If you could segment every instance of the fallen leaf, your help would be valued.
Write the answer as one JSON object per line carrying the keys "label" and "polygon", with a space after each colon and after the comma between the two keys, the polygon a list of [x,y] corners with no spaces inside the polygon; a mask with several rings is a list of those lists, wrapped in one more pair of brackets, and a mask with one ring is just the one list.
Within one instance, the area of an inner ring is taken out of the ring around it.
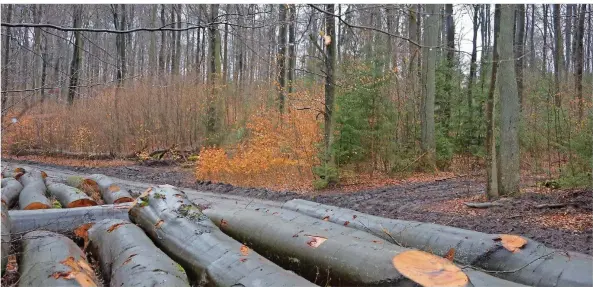
{"label": "fallen leaf", "polygon": [[127,224],[125,223],[121,222],[123,223],[119,223],[115,224],[108,228],[107,232],[110,233],[112,232],[121,226]]}
{"label": "fallen leaf", "polygon": [[249,249],[246,245],[242,245],[240,249],[241,255],[243,256],[247,256],[249,253]]}
{"label": "fallen leaf", "polygon": [[357,217],[357,215],[353,215],[353,219],[356,219]]}
{"label": "fallen leaf", "polygon": [[347,226],[350,222],[349,221],[345,221],[344,224],[344,226]]}
{"label": "fallen leaf", "polygon": [[329,221],[329,216],[326,216],[324,217],[323,218],[324,221]]}
{"label": "fallen leaf", "polygon": [[498,237],[493,239],[496,241],[501,241],[502,244],[505,249],[514,253],[518,251],[522,248],[527,244],[527,240],[520,236],[514,235],[503,234]]}
{"label": "fallen leaf", "polygon": [[311,247],[316,248],[318,247],[327,240],[327,238],[319,236],[305,235],[307,237],[312,238],[306,243]]}
{"label": "fallen leaf", "polygon": [[422,286],[436,286],[459,287],[467,286],[469,282],[467,275],[458,267],[446,259],[422,251],[414,250],[409,250],[401,253],[393,257],[392,263],[396,270],[406,277]]}
{"label": "fallen leaf", "polygon": [[455,248],[450,248],[446,255],[445,254],[444,258],[452,262],[454,261],[455,252]]}
{"label": "fallen leaf", "polygon": [[221,227],[224,227],[228,225],[228,222],[226,220],[222,219],[221,219],[220,223]]}
{"label": "fallen leaf", "polygon": [[160,228],[164,222],[164,220],[160,219],[162,220],[160,220],[155,224],[155,228]]}

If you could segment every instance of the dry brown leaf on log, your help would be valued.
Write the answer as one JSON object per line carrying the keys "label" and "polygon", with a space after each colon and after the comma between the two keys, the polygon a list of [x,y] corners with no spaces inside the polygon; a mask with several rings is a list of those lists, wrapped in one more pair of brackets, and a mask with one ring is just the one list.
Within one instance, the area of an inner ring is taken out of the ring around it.
{"label": "dry brown leaf on log", "polygon": [[455,248],[450,248],[446,255],[445,254],[444,258],[452,262],[454,261],[455,251],[456,251]]}
{"label": "dry brown leaf on log", "polygon": [[310,238],[312,238],[306,243],[311,247],[316,248],[318,247],[327,240],[327,238],[319,236],[307,235],[303,235]]}
{"label": "dry brown leaf on log", "polygon": [[401,274],[413,281],[423,286],[436,286],[459,287],[467,286],[469,282],[467,275],[458,267],[446,259],[422,251],[414,250],[409,250],[401,253],[393,257],[393,265]]}
{"label": "dry brown leaf on log", "polygon": [[249,253],[249,249],[246,245],[242,245],[240,248],[241,255],[243,256],[247,256]]}

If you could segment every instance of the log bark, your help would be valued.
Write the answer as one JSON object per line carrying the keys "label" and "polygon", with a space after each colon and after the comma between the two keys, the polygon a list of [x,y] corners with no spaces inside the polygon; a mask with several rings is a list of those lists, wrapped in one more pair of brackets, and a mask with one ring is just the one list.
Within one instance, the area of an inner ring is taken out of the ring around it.
{"label": "log bark", "polygon": [[131,202],[134,200],[128,191],[122,189],[116,184],[113,181],[110,177],[100,174],[94,174],[87,177],[89,179],[93,180],[97,185],[104,201],[108,204],[115,204],[127,202]]}
{"label": "log bark", "polygon": [[23,188],[22,184],[12,177],[2,179],[1,184],[1,199],[2,203],[6,204],[8,208],[12,207],[16,203]]}
{"label": "log bark", "polygon": [[66,184],[70,186],[81,190],[99,204],[104,204],[101,194],[100,190],[96,182],[90,179],[79,176],[69,176],[67,179]]}
{"label": "log bark", "polygon": [[11,219],[8,213],[8,208],[6,204],[2,203],[1,206],[1,254],[1,273],[3,276],[8,261],[8,257],[10,252],[11,246]]}
{"label": "log bark", "polygon": [[63,207],[72,208],[94,206],[98,204],[83,192],[77,188],[69,186],[65,184],[52,182],[47,184],[48,191],[58,200]]}
{"label": "log bark", "polygon": [[492,271],[492,275],[508,280],[527,285],[548,286],[593,286],[593,278],[588,275],[593,264],[593,257],[573,252],[566,252],[549,248],[538,242],[526,238],[518,239],[525,244],[513,252],[504,247],[505,241],[502,240],[506,235],[484,233],[434,224],[391,219],[374,216],[343,208],[336,207],[303,200],[295,199],[284,204],[283,208],[295,211],[317,218],[324,218],[339,225],[349,221],[348,227],[366,231],[376,235],[386,240],[399,242],[402,246],[428,251],[440,256],[445,256],[452,247],[456,250],[454,260],[460,264],[469,265]]}
{"label": "log bark", "polygon": [[20,269],[21,275],[18,286],[39,286],[50,287],[83,286],[87,287],[92,286],[100,286],[93,271],[86,260],[85,254],[82,251],[74,242],[65,236],[47,231],[34,231],[26,234],[23,239],[23,252],[20,264]]}
{"label": "log bark", "polygon": [[46,177],[45,173],[35,169],[33,169],[22,174],[18,179],[23,186],[23,188],[19,195],[19,208],[24,210],[43,209],[49,209],[52,205],[48,198],[45,195],[46,191],[45,178]]}
{"label": "log bark", "polygon": [[88,245],[99,260],[103,276],[110,286],[169,286],[173,287],[190,286],[184,269],[156,247],[141,229],[127,220],[111,219],[105,219],[94,224],[88,231]]}
{"label": "log bark", "polygon": [[464,205],[471,208],[484,209],[492,207],[496,207],[503,206],[503,204],[496,202],[465,202]]}
{"label": "log bark", "polygon": [[84,224],[96,222],[105,219],[116,219],[129,220],[128,211],[132,204],[128,204],[110,205],[106,205],[68,209],[54,209],[29,211],[15,210],[10,211],[9,214],[11,219],[12,227],[11,231],[13,235],[23,234],[34,230],[41,229],[67,235],[71,235],[75,229]]}
{"label": "log bark", "polygon": [[150,189],[140,196],[130,211],[130,218],[146,232],[168,255],[181,264],[192,277],[199,278],[209,284],[220,286],[312,286],[312,284],[292,273],[286,271],[254,252],[241,252],[242,245],[220,231],[194,204],[189,201],[183,192],[170,185],[160,185]]}

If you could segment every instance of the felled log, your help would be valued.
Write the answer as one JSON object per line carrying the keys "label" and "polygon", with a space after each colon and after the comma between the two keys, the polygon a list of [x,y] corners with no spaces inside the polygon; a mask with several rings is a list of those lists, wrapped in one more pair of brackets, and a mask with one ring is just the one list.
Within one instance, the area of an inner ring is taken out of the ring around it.
{"label": "felled log", "polygon": [[323,219],[339,224],[369,232],[391,242],[395,242],[404,247],[415,248],[433,253],[440,256],[445,256],[452,247],[455,251],[453,259],[461,264],[473,266],[490,271],[492,275],[508,280],[527,285],[548,286],[593,286],[593,279],[590,275],[590,271],[593,266],[593,257],[573,252],[567,252],[549,248],[541,243],[520,236],[501,234],[489,234],[468,230],[434,224],[391,219],[374,216],[351,210],[308,201],[295,199],[284,203],[283,208],[293,210],[316,218]]}
{"label": "felled log", "polygon": [[83,252],[73,241],[62,235],[47,231],[33,231],[24,235],[22,242],[23,250],[20,265],[21,276],[19,282],[19,286],[40,286],[49,287],[82,286],[86,287],[95,286],[99,286],[98,282],[93,270],[89,265]]}
{"label": "felled log", "polygon": [[100,190],[96,182],[90,179],[79,176],[69,176],[66,181],[66,184],[70,186],[81,190],[99,204],[103,204],[103,201]]}
{"label": "felled log", "polygon": [[48,191],[58,200],[63,207],[71,208],[93,206],[97,205],[97,203],[83,192],[77,188],[73,187],[60,183],[48,182],[47,187]]}
{"label": "felled log", "polygon": [[41,229],[63,234],[71,235],[75,229],[82,225],[99,221],[105,219],[118,219],[129,220],[128,211],[131,205],[130,202],[126,204],[112,205],[106,205],[65,209],[29,210],[31,211],[15,210],[9,211],[12,224],[12,234],[23,234],[35,230]]}
{"label": "felled log", "polygon": [[127,190],[122,190],[119,185],[115,184],[111,178],[107,176],[100,174],[94,174],[87,177],[88,179],[92,180],[96,183],[99,190],[104,201],[109,204],[115,204],[127,202],[131,202],[134,200]]}
{"label": "felled log", "polygon": [[4,203],[10,208],[16,203],[23,188],[22,184],[17,180],[13,178],[9,177],[10,178],[3,178],[1,182],[1,199],[2,203]]}
{"label": "felled log", "polygon": [[471,208],[484,209],[492,207],[496,207],[503,206],[503,204],[496,202],[465,202],[464,205]]}
{"label": "felled log", "polygon": [[13,150],[12,154],[16,156],[24,156],[33,155],[55,157],[59,157],[73,159],[101,160],[106,160],[113,159],[116,157],[109,153],[85,153],[73,152],[58,150],[53,150],[31,149],[20,149],[18,150]]}
{"label": "felled log", "polygon": [[98,257],[105,280],[113,287],[126,286],[165,286],[175,287],[190,286],[184,269],[156,247],[153,243],[141,229],[127,220],[105,219],[94,224],[88,231],[88,240],[90,249]]}
{"label": "felled log", "polygon": [[[516,284],[474,271],[465,272],[451,262],[425,252],[407,249],[387,242],[373,235],[355,232],[343,226],[305,216],[295,212],[274,208],[254,210],[229,208],[224,205],[216,205],[203,211],[220,229],[235,239],[245,243],[256,251],[280,265],[295,272],[319,285],[358,286],[414,286],[413,282],[427,286],[518,286]],[[477,279],[485,284],[474,283],[473,276]]]}
{"label": "felled log", "polygon": [[5,269],[7,264],[11,246],[11,221],[10,217],[8,213],[8,208],[4,202],[2,202],[1,207],[1,229],[0,227],[1,235],[1,274],[4,274]]}
{"label": "felled log", "polygon": [[23,188],[19,195],[19,208],[24,210],[43,209],[49,209],[52,205],[48,198],[45,196],[46,192],[45,178],[47,177],[44,172],[34,169],[28,171],[21,175],[18,179],[23,186]]}
{"label": "felled log", "polygon": [[310,282],[283,269],[254,252],[250,252],[247,248],[223,233],[190,201],[182,191],[170,185],[162,185],[153,187],[142,194],[130,211],[130,218],[148,234],[158,246],[176,261],[180,263],[193,278],[199,278],[208,285],[227,286],[313,286]]}

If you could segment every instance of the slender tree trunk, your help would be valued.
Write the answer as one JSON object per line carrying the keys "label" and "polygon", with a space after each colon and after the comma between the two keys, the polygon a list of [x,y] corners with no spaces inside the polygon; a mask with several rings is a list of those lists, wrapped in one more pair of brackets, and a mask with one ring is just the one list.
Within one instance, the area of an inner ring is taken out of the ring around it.
{"label": "slender tree trunk", "polygon": [[287,35],[286,27],[287,13],[287,9],[286,4],[279,4],[279,22],[280,26],[278,38],[278,53],[276,59],[278,72],[277,76],[278,88],[278,106],[280,113],[284,113],[285,99],[285,79],[286,69],[285,65],[286,61],[286,51]]}
{"label": "slender tree trunk", "polygon": [[520,107],[521,109],[523,105],[523,75],[524,43],[525,21],[525,4],[516,4],[516,28],[515,33],[514,58],[516,59],[515,66],[516,79],[519,99]]}
{"label": "slender tree trunk", "polygon": [[[224,38],[223,42],[224,46],[223,51],[223,71],[222,80],[223,84],[226,84],[228,75],[229,68],[228,53],[228,44],[229,26],[227,22],[226,24],[225,22],[224,29]],[[225,9],[225,13],[228,13],[230,4],[227,4]],[[228,23],[229,20],[227,15],[225,18]]]}
{"label": "slender tree trunk", "polygon": [[[326,78],[325,79],[325,95],[324,126],[325,162],[328,163],[333,164],[333,157],[331,153],[331,147],[333,139],[333,112],[334,106],[335,82],[334,73],[336,58],[335,17],[331,15],[325,14],[325,36],[329,37],[329,42],[325,41],[326,50],[325,61]],[[329,14],[334,14],[334,4],[327,4],[325,9]]]}
{"label": "slender tree trunk", "polygon": [[468,81],[467,92],[468,118],[467,123],[469,134],[469,138],[468,143],[471,143],[473,136],[473,91],[474,87],[473,87],[476,74],[477,48],[477,41],[478,31],[479,25],[478,18],[480,11],[480,4],[473,4],[474,9],[473,20],[472,19],[473,28],[472,49],[470,63],[470,69]]}
{"label": "slender tree trunk", "polygon": [[446,58],[448,71],[445,76],[446,77],[445,81],[446,81],[445,87],[446,99],[444,99],[444,119],[445,135],[448,136],[449,130],[449,125],[451,121],[451,105],[454,97],[453,92],[453,76],[456,65],[455,56],[455,28],[453,16],[453,4],[445,4],[446,33],[446,41],[447,49]]}
{"label": "slender tree trunk", "polygon": [[[208,139],[206,140],[210,143],[214,143],[214,135],[217,129],[216,100],[217,95],[218,97],[218,82],[220,71],[220,43],[219,34],[217,29],[217,25],[213,24],[208,25],[209,37],[209,62],[208,81],[212,91],[209,95],[208,101],[206,126]],[[214,23],[219,11],[219,4],[210,4],[209,22]]]}
{"label": "slender tree trunk", "polygon": [[548,24],[548,15],[549,7],[547,4],[543,4],[543,35],[542,60],[542,73],[545,75],[547,72],[547,50],[548,42],[547,44]]}
{"label": "slender tree trunk", "polygon": [[573,4],[566,4],[566,13],[564,17],[565,23],[564,30],[565,50],[564,72],[565,71],[567,72],[570,71],[571,53],[571,46],[572,28],[573,8]]}
{"label": "slender tree trunk", "polygon": [[[68,104],[71,105],[73,104],[77,89],[80,71],[80,67],[82,46],[81,31],[76,31],[78,32],[74,32],[75,37],[72,59],[70,67],[70,75],[68,91]],[[73,28],[80,28],[81,24],[82,10],[82,5],[73,5]]]}
{"label": "slender tree trunk", "polygon": [[[6,31],[2,43],[3,47],[2,56],[2,76],[1,83],[3,91],[6,91],[10,89],[10,87],[8,75],[12,72],[9,67],[13,66],[9,63],[10,59],[11,30],[9,27],[5,27]],[[10,23],[12,19],[13,4],[7,4],[6,7],[7,10],[6,21]],[[4,111],[6,106],[8,98],[8,94],[5,92],[2,92],[2,98],[1,103]]]}
{"label": "slender tree trunk", "polygon": [[498,47],[497,46],[499,41],[498,37],[500,29],[500,15],[501,5],[497,3],[495,7],[494,28],[494,33],[493,54],[491,78],[486,107],[486,124],[487,130],[485,147],[486,145],[487,187],[486,194],[489,199],[497,198],[499,196],[498,175],[496,149],[495,126],[494,116],[495,106],[495,99],[494,101],[496,83],[499,63]]}
{"label": "slender tree trunk", "polygon": [[288,49],[288,73],[287,77],[288,85],[288,93],[293,93],[294,91],[295,72],[296,66],[296,42],[295,44],[296,36],[296,5],[290,3],[289,8],[289,14],[288,18],[289,24],[288,30],[289,30],[288,40],[289,44]]}
{"label": "slender tree trunk", "polygon": [[[155,70],[155,66],[157,65],[156,54],[156,44],[155,33],[150,33],[149,51],[148,55],[149,59],[148,64],[149,68],[148,68],[151,81],[152,80],[153,80],[155,76],[155,72],[158,68],[158,66]],[[152,27],[156,27],[156,17],[158,5],[152,5],[151,7],[150,22]]]}
{"label": "slender tree trunk", "polygon": [[500,18],[500,29],[498,43],[498,49],[500,58],[497,79],[501,105],[501,134],[499,170],[499,181],[500,195],[510,195],[519,193],[520,181],[519,137],[518,136],[520,108],[518,89],[515,74],[515,68],[513,48],[511,44],[513,39],[513,30],[511,25],[515,9],[514,5],[506,4],[508,5],[501,5]]}
{"label": "slender tree trunk", "polygon": [[583,61],[584,63],[583,54],[583,41],[585,29],[584,28],[584,23],[586,11],[586,4],[580,4],[580,11],[578,17],[578,23],[576,33],[576,42],[577,42],[575,54],[575,88],[577,96],[578,104],[578,117],[579,121],[583,120],[584,113],[583,102],[583,83],[582,79],[583,75]]}
{"label": "slender tree trunk", "polygon": [[[41,85],[39,84],[40,74],[40,69],[43,60],[42,57],[36,56],[34,62],[32,71],[31,75],[33,75],[33,88],[37,88]],[[41,28],[34,28],[33,31],[34,32],[33,41],[34,52],[37,56],[41,54]],[[35,3],[32,10],[33,16],[33,22],[39,24],[37,23],[41,23],[41,19],[42,11],[41,5]],[[35,92],[36,96],[39,92]]]}
{"label": "slender tree trunk", "polygon": [[41,90],[41,102],[44,102],[45,98],[45,89],[47,73],[47,65],[49,61],[48,54],[47,49],[48,51],[47,37],[45,37],[43,41],[43,45],[42,50],[43,50],[42,55],[42,59],[41,78],[40,80],[41,82],[40,86]]}
{"label": "slender tree trunk", "polygon": [[[180,73],[181,51],[181,32],[177,31],[179,32],[175,32],[175,42],[176,46],[175,51],[175,55],[173,73],[177,75],[181,74]],[[181,27],[181,16],[183,7],[182,5],[184,4],[178,4],[174,10],[175,12],[177,21],[176,28],[180,29]]]}
{"label": "slender tree trunk", "polygon": [[424,153],[425,162],[431,169],[436,169],[436,154],[434,110],[435,104],[436,80],[436,46],[438,45],[439,25],[439,5],[433,4],[425,5],[427,16],[426,20],[423,45],[424,45],[423,51],[426,61],[423,65],[425,73],[424,82],[422,83],[424,87],[424,92],[422,113],[421,146]]}
{"label": "slender tree trunk", "polygon": [[553,4],[554,16],[554,36],[556,40],[555,51],[554,71],[555,75],[555,104],[558,108],[561,106],[560,87],[560,81],[564,65],[563,60],[563,45],[561,27],[560,4]]}
{"label": "slender tree trunk", "polygon": [[536,57],[535,50],[534,36],[535,18],[535,4],[530,4],[531,10],[531,20],[529,28],[529,36],[530,48],[529,46],[530,52],[530,62],[529,66],[532,71],[535,71],[535,55]]}
{"label": "slender tree trunk", "polygon": [[[165,62],[166,58],[165,54],[166,44],[166,32],[162,31],[161,32],[161,38],[159,54],[159,67],[158,67],[161,79],[164,76],[165,72]],[[162,26],[166,25],[165,14],[165,5],[161,4],[160,18],[161,22],[161,26]]]}

